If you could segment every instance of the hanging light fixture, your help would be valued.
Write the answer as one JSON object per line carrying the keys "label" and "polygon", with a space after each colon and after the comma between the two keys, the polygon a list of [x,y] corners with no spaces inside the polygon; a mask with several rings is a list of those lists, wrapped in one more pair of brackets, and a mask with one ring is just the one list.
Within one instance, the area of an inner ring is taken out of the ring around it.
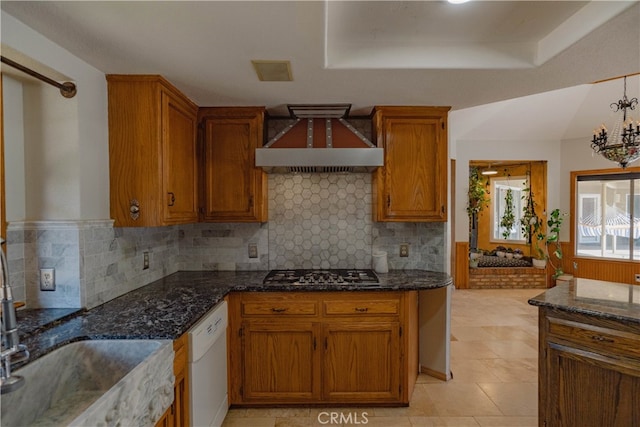
{"label": "hanging light fixture", "polygon": [[626,75],[624,78],[624,91],[623,98],[610,105],[616,115],[612,132],[608,134],[608,131],[604,124],[594,131],[591,147],[595,153],[597,153],[609,160],[616,162],[624,169],[628,164],[637,160],[640,158],[640,120],[634,124],[632,117],[627,115],[627,110],[634,110],[638,102],[637,98],[628,99],[626,93]]}

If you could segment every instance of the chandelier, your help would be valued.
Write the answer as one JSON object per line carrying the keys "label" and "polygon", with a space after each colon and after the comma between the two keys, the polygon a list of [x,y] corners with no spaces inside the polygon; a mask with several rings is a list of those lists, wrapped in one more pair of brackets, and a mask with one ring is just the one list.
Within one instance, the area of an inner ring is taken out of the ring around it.
{"label": "chandelier", "polygon": [[623,98],[610,105],[616,116],[612,132],[610,134],[604,125],[595,130],[591,144],[593,151],[601,155],[607,159],[617,163],[624,169],[628,164],[637,160],[640,158],[640,120],[634,124],[632,118],[627,116],[627,110],[634,110],[638,102],[637,98],[628,99],[626,93],[626,75],[624,78],[624,93]]}

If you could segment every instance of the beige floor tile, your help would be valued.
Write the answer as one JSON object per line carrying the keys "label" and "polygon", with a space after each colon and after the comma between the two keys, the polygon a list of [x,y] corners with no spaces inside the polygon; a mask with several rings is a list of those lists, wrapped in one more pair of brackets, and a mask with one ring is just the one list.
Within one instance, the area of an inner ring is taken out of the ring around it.
{"label": "beige floor tile", "polygon": [[478,427],[479,425],[473,417],[410,417],[411,424],[416,427],[420,426],[439,427],[443,426],[462,427]]}
{"label": "beige floor tile", "polygon": [[452,335],[459,341],[482,341],[496,339],[496,337],[485,330],[483,326],[457,326],[452,328]]}
{"label": "beige floor tile", "polygon": [[[507,360],[503,359],[486,359],[479,362],[484,365],[485,365],[490,372],[502,382],[517,383],[517,382],[534,383],[538,381],[538,362],[537,358],[522,358],[518,359],[511,359]],[[486,382],[484,381],[477,381],[480,382]]]}
{"label": "beige floor tile", "polygon": [[502,380],[499,377],[495,375],[492,370],[493,366],[485,363],[485,359],[463,359],[465,360],[453,359],[451,365],[451,369],[454,381],[459,382],[498,382]]}
{"label": "beige floor tile", "polygon": [[226,417],[221,427],[275,427],[275,418],[248,417]]}
{"label": "beige floor tile", "polygon": [[523,341],[515,340],[497,340],[493,341],[488,341],[483,344],[500,358],[503,359],[526,358],[532,358],[536,357],[538,352],[537,347],[533,347]]}
{"label": "beige floor tile", "polygon": [[372,415],[376,417],[402,417],[421,416],[425,416],[430,414],[434,414],[436,412],[431,411],[423,406],[417,405],[412,406],[399,408],[390,408],[382,407],[374,409]]}
{"label": "beige floor tile", "polygon": [[479,342],[459,341],[451,342],[451,358],[455,360],[460,359],[466,360],[473,359],[483,359],[496,358],[500,357],[487,346],[486,343]]}
{"label": "beige floor tile", "polygon": [[538,417],[476,417],[476,420],[480,426],[485,427],[538,427]]}
{"label": "beige floor tile", "polygon": [[[368,427],[413,427],[408,417],[367,417],[366,423],[362,419],[361,425]],[[351,426],[356,423],[344,423],[344,426]]]}
{"label": "beige floor tile", "polygon": [[492,337],[488,339],[507,340],[526,340],[533,339],[537,341],[537,333],[532,334],[527,330],[523,328],[519,327],[509,326],[484,326],[480,328],[482,329]]}
{"label": "beige floor tile", "polygon": [[274,427],[305,427],[328,426],[340,426],[345,425],[336,418],[336,422],[332,423],[330,418],[328,417],[296,417],[276,418]]}
{"label": "beige floor tile", "polygon": [[479,385],[500,410],[503,415],[510,416],[537,416],[537,383],[479,383]]}
{"label": "beige floor tile", "polygon": [[489,416],[502,414],[498,408],[476,383],[459,383],[454,380],[449,382],[441,384],[424,384],[419,386],[425,388],[439,416],[452,416],[456,417],[465,416]]}

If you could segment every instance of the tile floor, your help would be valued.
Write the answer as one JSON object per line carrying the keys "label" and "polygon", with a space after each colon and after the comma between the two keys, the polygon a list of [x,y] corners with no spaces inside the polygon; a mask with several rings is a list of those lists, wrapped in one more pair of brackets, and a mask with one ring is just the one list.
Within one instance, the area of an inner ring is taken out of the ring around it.
{"label": "tile floor", "polygon": [[[420,375],[409,406],[401,408],[290,408],[268,409],[230,409],[222,427],[277,427],[344,426],[358,425],[371,427],[454,426],[495,426],[508,427],[537,426],[537,308],[527,304],[528,299],[542,292],[538,289],[487,289],[483,290],[454,290],[452,304],[451,368],[454,378],[446,383],[425,375]],[[326,412],[337,412],[337,417],[333,421]]]}

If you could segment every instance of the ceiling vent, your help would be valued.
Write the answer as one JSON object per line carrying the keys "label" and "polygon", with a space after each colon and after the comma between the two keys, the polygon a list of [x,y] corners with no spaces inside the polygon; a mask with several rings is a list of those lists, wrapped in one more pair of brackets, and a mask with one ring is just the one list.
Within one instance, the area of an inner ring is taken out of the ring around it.
{"label": "ceiling vent", "polygon": [[260,81],[293,81],[290,61],[260,60],[253,60],[251,61]]}

